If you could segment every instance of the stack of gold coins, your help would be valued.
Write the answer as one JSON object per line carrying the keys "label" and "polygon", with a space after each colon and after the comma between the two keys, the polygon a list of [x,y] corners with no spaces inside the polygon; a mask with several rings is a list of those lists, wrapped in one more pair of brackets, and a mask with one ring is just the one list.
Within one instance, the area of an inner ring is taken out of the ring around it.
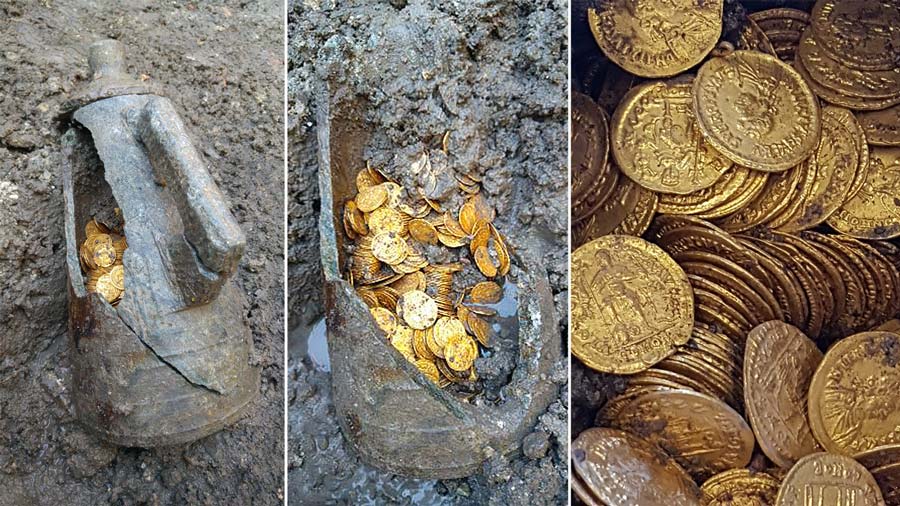
{"label": "stack of gold coins", "polygon": [[[503,299],[503,279],[510,272],[511,260],[505,238],[494,225],[495,211],[482,194],[480,180],[473,176],[458,176],[458,186],[463,203],[455,213],[444,210],[440,202],[424,197],[410,204],[403,193],[411,194],[377,170],[368,166],[359,172],[356,181],[358,193],[344,204],[343,224],[345,233],[352,242],[347,276],[362,300],[368,305],[376,323],[394,348],[433,382],[442,387],[455,383],[474,383],[478,378],[473,364],[480,355],[480,347],[491,348],[494,331],[487,318],[497,315],[493,306]],[[466,249],[466,261],[431,263],[428,258],[446,258],[448,250]],[[468,286],[458,287],[459,278],[467,280],[480,279]]]}
{"label": "stack of gold coins", "polygon": [[108,227],[93,219],[85,225],[85,239],[81,246],[79,253],[82,272],[85,277],[85,287],[87,291],[99,293],[106,301],[115,306],[119,303],[124,292],[124,272],[123,259],[127,244],[125,236],[111,232]]}
{"label": "stack of gold coins", "polygon": [[[613,102],[572,93],[572,235],[571,342],[573,355],[592,370],[625,377],[624,388],[597,410],[596,425],[573,442],[573,492],[588,505],[672,504],[668,497],[685,496],[676,504],[753,504],[785,506],[836,503],[841,496],[857,504],[900,504],[900,400],[900,321],[900,248],[891,240],[900,236],[900,6],[894,1],[852,2],[818,0],[810,13],[784,8],[750,13],[731,41],[721,41],[723,2],[607,0],[590,9],[588,18],[599,49],[619,70],[610,79],[633,84]],[[639,467],[649,483],[625,476]],[[687,475],[697,488],[682,484]]]}

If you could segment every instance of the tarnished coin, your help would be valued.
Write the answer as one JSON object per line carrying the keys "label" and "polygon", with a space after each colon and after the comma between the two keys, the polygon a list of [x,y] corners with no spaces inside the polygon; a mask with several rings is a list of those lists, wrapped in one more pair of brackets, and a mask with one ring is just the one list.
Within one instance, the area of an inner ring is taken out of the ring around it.
{"label": "tarnished coin", "polygon": [[802,77],[792,68],[774,57],[754,51],[736,51],[726,56],[709,60],[700,69],[693,85],[693,104],[698,126],[707,140],[724,155],[741,165],[760,170],[775,171],[785,170],[798,164],[812,153],[819,141],[820,119],[817,100]]}
{"label": "tarnished coin", "polygon": [[398,316],[402,318],[412,329],[422,330],[433,325],[437,319],[438,315],[438,308],[435,300],[424,292],[419,290],[411,290],[401,295],[397,302],[397,308]]}
{"label": "tarnished coin", "polygon": [[881,99],[900,96],[900,66],[882,71],[867,71],[855,70],[832,58],[822,49],[820,43],[813,37],[811,28],[805,31],[798,47],[798,53],[806,70],[813,79],[823,86],[834,90],[840,94],[875,99]]}
{"label": "tarnished coin", "polygon": [[776,500],[776,506],[838,505],[868,506],[885,506],[877,484],[871,474],[861,464],[846,456],[821,452],[809,455],[800,459],[784,478]]}
{"label": "tarnished coin", "polygon": [[687,194],[712,186],[733,164],[705,140],[697,128],[691,103],[692,85],[682,80],[650,82],[633,88],[623,100],[613,115],[611,146],[615,160],[622,172],[643,187],[654,191],[666,193]]}
{"label": "tarnished coin", "polygon": [[471,367],[478,356],[478,347],[474,340],[465,333],[450,335],[444,350],[446,362],[451,369],[455,371],[466,371]]}
{"label": "tarnished coin", "polygon": [[683,270],[660,248],[637,237],[613,235],[599,238],[579,248],[572,256],[572,353],[590,367],[599,371],[623,374],[631,374],[646,369],[674,352],[675,346],[686,343],[690,338],[693,321],[693,302],[690,284]]}
{"label": "tarnished coin", "polygon": [[857,120],[865,133],[865,138],[869,144],[880,146],[900,146],[900,105],[896,105],[882,110],[861,112],[856,113]]}
{"label": "tarnished coin", "polygon": [[776,8],[750,13],[749,17],[754,21],[765,31],[774,31],[772,30],[802,32],[809,24],[809,15],[807,12],[790,8]]}
{"label": "tarnished coin", "polygon": [[787,223],[778,228],[786,232],[795,232],[812,228],[822,223],[842,205],[849,195],[858,170],[859,156],[855,139],[859,129],[854,116],[849,110],[832,106],[827,106],[821,109],[822,123],[821,137],[816,151],[804,162],[815,175],[814,182],[800,198],[802,203]]}
{"label": "tarnished coin", "polygon": [[611,422],[614,427],[630,432],[665,449],[678,463],[696,479],[703,480],[717,473],[749,464],[755,442],[752,431],[743,418],[724,402],[706,395],[688,390],[671,390],[645,394],[635,399],[620,411],[617,418]]}
{"label": "tarnished coin", "polygon": [[402,235],[406,233],[407,229],[405,221],[399,212],[394,209],[387,207],[381,207],[373,211],[369,214],[367,223],[370,231],[374,236],[380,233],[389,232],[398,235]]}
{"label": "tarnished coin", "polygon": [[813,342],[794,326],[777,320],[767,322],[754,328],[747,336],[743,373],[746,413],[762,450],[776,465],[788,469],[801,457],[820,450],[810,428],[807,418],[807,396],[811,379],[822,358],[822,354]]}
{"label": "tarnished coin", "polygon": [[900,399],[896,394],[900,388],[900,336],[894,333],[873,331],[856,334],[839,341],[829,349],[813,377],[809,392],[809,420],[815,438],[827,451],[847,455],[854,455],[879,446],[897,442],[897,428],[900,424]]}
{"label": "tarnished coin", "polygon": [[627,0],[613,0],[597,3],[597,10],[588,9],[588,21],[597,43],[609,59],[629,72],[644,77],[667,77],[683,72],[700,62],[714,47],[722,31],[723,2],[719,0],[676,0],[664,2],[634,2]]}
{"label": "tarnished coin", "polygon": [[880,239],[887,239],[900,236],[900,180],[900,147],[872,147],[867,175],[862,187],[856,195],[840,207],[828,220],[828,224],[840,232],[857,238],[873,240]]}
{"label": "tarnished coin", "polygon": [[378,260],[391,265],[397,265],[404,261],[409,254],[409,247],[406,241],[398,234],[390,232],[383,232],[374,236],[372,240],[372,253]]}
{"label": "tarnished coin", "polygon": [[700,490],[687,473],[672,459],[656,446],[633,435],[618,430],[605,428],[592,428],[581,433],[572,443],[572,466],[575,473],[600,502],[610,506],[700,506]]}
{"label": "tarnished coin", "polygon": [[573,93],[570,113],[571,125],[571,157],[572,201],[581,199],[597,179],[600,173],[605,167],[608,154],[608,125],[605,112],[588,96],[578,93]]}
{"label": "tarnished coin", "polygon": [[732,469],[713,476],[704,482],[701,488],[703,506],[767,506],[774,505],[780,484],[779,480],[765,472],[755,472],[748,469]]}
{"label": "tarnished coin", "polygon": [[893,0],[879,0],[862,2],[833,0],[818,0],[812,10],[810,20],[814,36],[821,42],[821,47],[837,60],[849,67],[861,70],[880,71],[890,70],[900,67],[900,4]]}
{"label": "tarnished coin", "polygon": [[378,327],[388,336],[393,334],[397,327],[398,323],[396,315],[388,309],[381,307],[372,307],[370,311]]}
{"label": "tarnished coin", "polygon": [[879,468],[900,463],[900,443],[888,444],[890,445],[879,446],[857,454],[852,457],[870,471]]}
{"label": "tarnished coin", "polygon": [[494,304],[500,301],[503,295],[503,289],[497,283],[490,281],[485,281],[477,284],[470,290],[470,297],[473,302],[480,304]]}

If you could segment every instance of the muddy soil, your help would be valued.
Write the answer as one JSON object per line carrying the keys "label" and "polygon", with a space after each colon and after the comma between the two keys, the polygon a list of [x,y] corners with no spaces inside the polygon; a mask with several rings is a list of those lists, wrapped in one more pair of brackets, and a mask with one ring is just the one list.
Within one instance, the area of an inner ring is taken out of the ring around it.
{"label": "muddy soil", "polygon": [[[0,277],[3,281],[0,303],[0,505],[160,505],[281,504],[283,494],[283,125],[283,5],[279,0],[186,2],[88,0],[14,1],[0,3]],[[71,366],[67,340],[60,137],[66,127],[55,120],[58,107],[87,76],[87,50],[91,42],[109,36],[126,44],[129,72],[164,86],[207,161],[211,174],[227,198],[250,243],[235,280],[246,295],[245,315],[255,337],[252,361],[262,367],[260,395],[244,418],[221,432],[188,445],[154,450],[109,447],[83,430],[73,417],[70,387]]]}
{"label": "muddy soil", "polygon": [[425,149],[436,151],[445,132],[450,131],[448,168],[484,177],[484,193],[498,210],[497,227],[508,235],[513,249],[544,266],[554,294],[562,335],[566,329],[567,146],[566,1],[510,1],[440,2],[432,0],[353,1],[309,0],[289,2],[289,212],[290,356],[288,376],[289,420],[289,499],[291,504],[565,504],[567,495],[567,359],[562,359],[551,376],[559,385],[559,394],[523,442],[521,455],[489,458],[478,475],[458,480],[414,480],[385,473],[362,464],[345,443],[336,423],[330,396],[330,379],[323,353],[321,314],[321,269],[318,263],[317,222],[319,207],[317,188],[316,92],[325,80],[341,83],[367,99],[372,106],[367,118],[375,135],[365,155],[377,166],[396,176]]}

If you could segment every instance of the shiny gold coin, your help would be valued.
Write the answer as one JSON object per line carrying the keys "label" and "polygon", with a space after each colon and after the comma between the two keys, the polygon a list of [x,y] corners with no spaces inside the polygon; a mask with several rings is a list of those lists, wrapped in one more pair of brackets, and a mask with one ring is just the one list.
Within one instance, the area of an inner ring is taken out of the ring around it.
{"label": "shiny gold coin", "polygon": [[370,311],[378,327],[388,336],[392,335],[396,329],[398,324],[397,317],[388,309],[381,307],[372,307]]}
{"label": "shiny gold coin", "polygon": [[412,329],[423,330],[433,325],[437,319],[437,305],[434,299],[422,291],[416,290],[412,290],[401,295],[397,303],[397,308],[398,316],[402,318]]}
{"label": "shiny gold coin", "polygon": [[750,176],[735,195],[734,194],[730,200],[722,202],[710,210],[695,214],[699,218],[710,220],[720,218],[736,212],[745,207],[763,192],[770,177],[778,175],[779,173],[772,174],[761,171],[751,170]]}
{"label": "shiny gold coin", "polygon": [[440,384],[441,380],[441,375],[434,361],[428,360],[423,358],[415,359],[415,365],[428,380],[435,384]]}
{"label": "shiny gold coin", "polygon": [[792,66],[803,78],[816,96],[827,102],[857,111],[869,111],[880,110],[894,105],[899,102],[898,97],[878,98],[868,98],[842,94],[830,88],[824,86],[810,76],[809,72],[804,64],[802,59],[798,58],[792,61]]}
{"label": "shiny gold coin", "polygon": [[751,429],[740,415],[722,401],[700,393],[688,390],[674,390],[645,394],[635,399],[624,408],[612,423],[614,427],[630,432],[665,449],[682,467],[696,479],[702,480],[720,472],[749,464],[755,442]]}
{"label": "shiny gold coin", "polygon": [[373,237],[372,242],[372,253],[378,260],[391,265],[401,264],[410,253],[408,245],[404,239],[397,234],[389,232],[383,232]]}
{"label": "shiny gold coin", "polygon": [[890,69],[882,71],[862,71],[853,69],[830,57],[812,35],[811,27],[804,32],[797,51],[804,67],[812,78],[821,85],[844,95],[875,99],[897,98],[900,94],[900,67]]}
{"label": "shiny gold coin", "polygon": [[89,238],[95,235],[104,234],[109,234],[110,232],[109,228],[104,225],[96,220],[92,218],[85,226],[85,237]]}
{"label": "shiny gold coin", "polygon": [[900,407],[896,393],[900,385],[900,336],[893,333],[876,331],[859,333],[841,340],[831,347],[813,377],[809,393],[809,421],[816,439],[828,451],[845,455],[852,455],[869,450],[875,447],[896,442],[896,428],[900,423]]}
{"label": "shiny gold coin", "polygon": [[792,68],[774,57],[754,51],[736,51],[724,57],[711,59],[701,67],[693,85],[693,103],[698,125],[705,139],[724,155],[740,165],[760,170],[773,171],[785,170],[800,163],[812,153],[819,139],[820,119],[817,100],[802,77]]}
{"label": "shiny gold coin", "polygon": [[406,233],[407,229],[406,223],[400,213],[394,209],[386,207],[381,207],[371,212],[368,217],[368,227],[372,234],[376,235],[387,232],[402,236]]}
{"label": "shiny gold coin", "polygon": [[383,184],[367,187],[360,190],[355,200],[357,208],[363,212],[371,212],[383,205],[388,198],[387,187]]}
{"label": "shiny gold coin", "polygon": [[900,148],[892,147],[872,147],[867,175],[862,187],[856,195],[840,207],[828,220],[828,224],[840,232],[855,237],[868,240],[887,239],[900,236],[900,202],[897,198],[900,193]]}
{"label": "shiny gold coin", "polygon": [[738,49],[747,50],[753,50],[765,53],[773,56],[777,56],[775,50],[767,36],[765,31],[751,18],[747,18],[745,25],[741,30],[738,37]]}
{"label": "shiny gold coin", "polygon": [[426,279],[425,274],[420,271],[417,271],[412,273],[401,275],[394,281],[389,284],[399,295],[401,295],[414,290],[424,290],[426,286]]}
{"label": "shiny gold coin", "polygon": [[642,193],[643,189],[624,175],[620,179],[620,183],[616,186],[608,199],[588,218],[582,221],[573,223],[572,228],[573,246],[577,247],[589,241],[611,233],[633,212]]}
{"label": "shiny gold coin", "polygon": [[442,358],[446,358],[445,349],[450,341],[466,334],[465,327],[461,321],[455,317],[439,317],[434,325],[434,343],[440,350],[431,349],[434,353]]}
{"label": "shiny gold coin", "polygon": [[[761,192],[753,199],[740,209],[722,218],[717,224],[724,229],[730,232],[741,232],[752,228],[771,219],[785,209],[792,201],[799,187],[798,183],[802,180],[808,169],[795,167],[782,172],[771,174]],[[802,163],[800,167],[805,167]]]}
{"label": "shiny gold coin", "polygon": [[361,170],[357,173],[356,180],[357,190],[361,191],[366,188],[380,184],[384,182],[384,178],[380,172],[375,169],[372,169],[367,163],[367,167]]}
{"label": "shiny gold coin", "polygon": [[610,505],[649,506],[700,506],[700,490],[681,467],[658,447],[636,436],[618,430],[605,428],[592,428],[581,433],[572,443],[572,467],[575,473],[601,503]]}
{"label": "shiny gold coin", "polygon": [[613,0],[596,4],[598,10],[588,9],[588,21],[597,43],[609,59],[630,73],[644,77],[664,77],[676,75],[696,65],[715,47],[722,29],[723,1],[717,0],[699,2],[692,0],[677,0],[666,2],[633,3],[626,0]]}
{"label": "shiny gold coin", "polygon": [[411,328],[401,324],[397,324],[395,330],[389,337],[391,345],[396,349],[408,360],[412,362],[415,361],[415,353],[413,344],[414,340],[414,332]]}
{"label": "shiny gold coin", "polygon": [[690,285],[683,270],[659,247],[635,237],[614,235],[599,238],[579,248],[572,256],[572,352],[584,363],[595,370],[620,374],[631,374],[644,370],[673,353],[677,345],[685,344],[690,338],[693,320],[693,303]]}
{"label": "shiny gold coin", "polygon": [[474,255],[474,259],[478,268],[484,276],[491,278],[496,277],[498,273],[497,268],[490,256],[489,249],[485,246],[481,246],[476,249]]}
{"label": "shiny gold coin", "polygon": [[385,205],[391,208],[398,209],[401,203],[403,188],[398,184],[391,182],[384,182],[380,186],[384,187],[386,195]]}
{"label": "shiny gold coin", "polygon": [[659,199],[659,194],[640,187],[638,198],[634,209],[626,215],[624,220],[612,231],[612,234],[625,235],[631,235],[639,237],[648,229],[656,212]]}
{"label": "shiny gold coin", "polygon": [[822,359],[822,354],[813,342],[794,326],[777,320],[764,323],[751,330],[747,337],[743,375],[746,412],[757,440],[764,453],[778,466],[788,470],[801,457],[821,450],[812,433],[807,418],[806,400],[812,376]]}
{"label": "shiny gold coin", "polygon": [[658,212],[668,214],[685,214],[692,215],[711,210],[720,204],[729,200],[739,191],[750,177],[752,170],[739,166],[734,166],[727,171],[710,187],[684,195],[672,194],[659,194]]}
{"label": "shiny gold coin", "polygon": [[808,164],[808,170],[815,171],[815,181],[801,198],[802,203],[790,220],[778,229],[790,233],[812,228],[822,223],[842,205],[849,194],[858,169],[859,157],[855,140],[858,130],[854,116],[849,110],[832,106],[826,106],[821,109],[822,123],[821,138],[815,153],[802,163]]}
{"label": "shiny gold coin", "polygon": [[413,219],[407,225],[410,236],[418,242],[425,244],[436,244],[438,241],[438,233],[434,226],[434,225],[423,219]]}
{"label": "shiny gold coin", "polygon": [[858,112],[856,115],[858,121],[865,133],[865,138],[869,144],[880,146],[900,146],[900,105],[896,105],[892,107],[877,111]]}
{"label": "shiny gold coin", "polygon": [[780,484],[779,480],[765,472],[754,472],[748,469],[733,469],[718,474],[705,481],[701,488],[703,506],[765,506],[774,505]]}
{"label": "shiny gold coin", "polygon": [[110,281],[113,287],[121,292],[124,291],[124,267],[121,265],[117,265],[111,268],[109,273]]}
{"label": "shiny gold coin", "polygon": [[765,221],[766,228],[776,229],[788,223],[803,205],[803,196],[809,193],[816,183],[816,171],[814,167],[804,161],[797,167],[789,170],[799,172],[794,192],[792,195],[792,199],[787,202],[778,213],[768,213],[768,217]]}
{"label": "shiny gold coin", "polygon": [[473,302],[480,304],[494,304],[500,301],[503,295],[503,289],[497,283],[490,281],[477,283],[470,291],[470,297]]}
{"label": "shiny gold coin", "polygon": [[115,286],[115,282],[112,278],[110,273],[104,273],[97,278],[93,290],[103,296],[106,301],[112,303],[118,300],[122,293],[122,289],[120,289]]}
{"label": "shiny gold coin", "polygon": [[464,333],[451,335],[444,349],[444,353],[447,365],[454,371],[467,371],[473,364],[478,355],[478,350],[477,345],[473,339]]}
{"label": "shiny gold coin", "polygon": [[871,474],[860,464],[849,457],[826,453],[815,453],[802,458],[785,476],[775,502],[776,506],[838,505],[869,506],[885,506],[878,486]]}
{"label": "shiny gold coin", "polygon": [[464,321],[478,341],[483,347],[490,348],[494,332],[489,323],[475,314],[470,312]]}
{"label": "shiny gold coin", "polygon": [[677,80],[650,82],[633,88],[621,102],[612,119],[612,149],[615,160],[622,172],[644,188],[663,193],[687,194],[712,186],[733,164],[704,140],[696,126],[696,122],[691,105],[692,85],[681,79]]}
{"label": "shiny gold coin", "polygon": [[886,71],[900,67],[900,33],[897,28],[900,24],[900,5],[891,0],[879,0],[868,2],[852,2],[833,0],[818,0],[813,8],[810,17],[811,28],[816,39],[821,42],[822,49],[828,52],[837,60],[849,67],[861,70],[878,71]]}

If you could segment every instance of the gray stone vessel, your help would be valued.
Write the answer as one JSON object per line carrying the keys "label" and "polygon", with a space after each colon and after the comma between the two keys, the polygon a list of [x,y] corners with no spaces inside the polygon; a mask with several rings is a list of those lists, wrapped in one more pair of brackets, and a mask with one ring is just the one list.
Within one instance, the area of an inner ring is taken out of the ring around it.
{"label": "gray stone vessel", "polygon": [[363,152],[372,127],[365,122],[366,102],[343,86],[322,91],[318,113],[319,183],[321,200],[320,235],[325,284],[327,337],[332,374],[332,386],[336,415],[345,438],[365,462],[395,474],[430,479],[448,479],[473,475],[493,453],[509,454],[519,451],[522,439],[557,395],[557,387],[549,378],[550,368],[560,359],[560,338],[551,293],[543,269],[514,257],[519,269],[517,283],[518,354],[510,382],[502,388],[501,403],[478,406],[464,401],[434,385],[388,343],[355,290],[341,275],[341,266],[346,265],[345,237],[341,220],[344,203],[356,194],[355,175],[364,162]]}
{"label": "gray stone vessel", "polygon": [[[243,314],[243,295],[232,279],[247,242],[170,101],[124,73],[124,50],[119,42],[107,39],[90,46],[91,79],[63,108],[63,120],[72,125],[64,135],[64,160],[63,171],[69,307],[69,336],[74,382],[72,389],[78,419],[103,439],[122,446],[150,447],[186,443],[217,431],[237,419],[258,393],[259,369],[250,364],[251,335]],[[79,247],[85,239],[84,225],[93,217],[114,226],[123,224],[128,247],[124,254],[125,292],[116,308],[98,294],[87,292],[79,261]]]}

